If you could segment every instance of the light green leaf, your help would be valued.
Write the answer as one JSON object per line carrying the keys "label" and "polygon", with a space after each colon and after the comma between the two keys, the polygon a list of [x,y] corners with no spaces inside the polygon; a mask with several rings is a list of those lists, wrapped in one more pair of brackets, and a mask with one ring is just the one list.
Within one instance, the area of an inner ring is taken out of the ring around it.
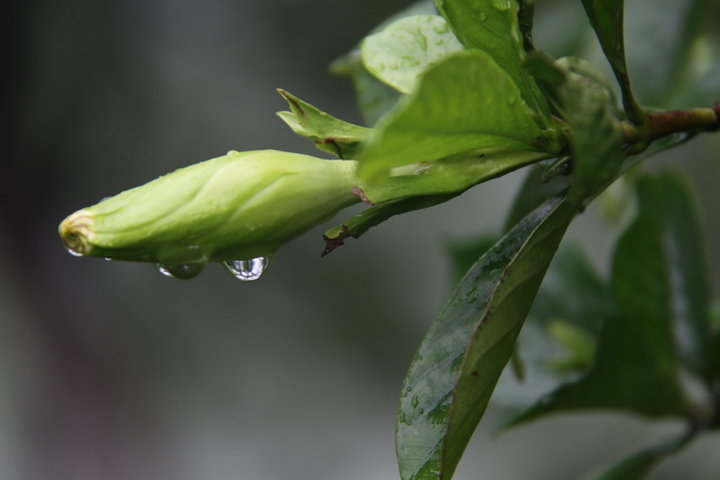
{"label": "light green leaf", "polygon": [[[384,180],[394,167],[431,162],[454,155],[470,153],[481,163],[491,156],[501,157],[516,152],[532,154],[533,160],[551,156],[560,149],[559,131],[555,130],[542,130],[536,125],[531,112],[521,97],[517,87],[509,76],[483,51],[467,51],[457,53],[426,71],[417,90],[406,98],[378,125],[378,129],[359,156],[359,175],[368,180]],[[522,166],[515,163],[512,168]]]}
{"label": "light green leaf", "polygon": [[376,78],[365,67],[360,57],[360,52],[358,48],[333,62],[330,67],[331,73],[338,75],[350,76],[354,85],[357,103],[366,125],[373,125],[395,105],[402,96],[399,92]]}
{"label": "light green leaf", "polygon": [[568,202],[552,198],[530,214],[480,258],[459,284],[443,312],[433,325],[419,348],[404,383],[397,421],[396,445],[402,480],[450,479],[471,435],[483,414],[496,383],[511,355],[517,336],[547,267],[575,211]]}
{"label": "light green leaf", "polygon": [[284,90],[278,88],[278,91],[288,103],[291,111],[277,112],[278,116],[296,133],[313,141],[317,148],[342,158],[353,158],[361,144],[370,134],[370,129],[352,124],[333,117]]}
{"label": "light green leaf", "polygon": [[450,53],[463,50],[463,46],[458,41],[443,18],[436,15],[419,15],[406,17],[396,21],[382,31],[365,38],[362,44],[361,53],[363,62],[368,71],[385,83],[405,94],[413,90],[418,80],[418,76],[429,66],[446,57]]}
{"label": "light green leaf", "polygon": [[640,214],[619,240],[613,259],[612,290],[619,314],[608,317],[603,326],[598,344],[598,353],[592,368],[586,375],[575,382],[565,384],[546,396],[511,422],[512,426],[561,410],[597,408],[610,408],[627,410],[648,416],[687,415],[688,404],[678,380],[678,361],[673,333],[673,307],[676,284],[671,275],[673,270],[666,246],[666,233],[658,222],[652,189],[656,180],[648,179],[640,183]]}
{"label": "light green leaf", "polygon": [[[388,111],[392,108],[401,96],[398,91],[377,79],[365,67],[361,59],[360,47],[359,46],[332,62],[330,72],[337,75],[350,76],[355,87],[357,103],[366,125],[373,125]],[[436,10],[431,0],[420,0],[407,8],[391,16],[374,28],[371,34],[381,31],[390,24],[402,18],[413,15],[435,14]]]}
{"label": "light green leaf", "polygon": [[623,30],[624,20],[624,0],[583,0],[583,4],[603,50],[611,66],[620,85],[623,97],[623,103],[627,114],[630,120],[637,124],[642,124],[645,120],[645,115],[635,99],[632,92],[625,59],[624,34]]}
{"label": "light green leaf", "polygon": [[633,454],[623,459],[603,472],[599,473],[588,478],[588,480],[638,480],[643,478],[661,461],[685,447],[694,436],[694,432],[689,430],[684,432],[676,438],[672,438],[661,443],[647,448]]}
{"label": "light green leaf", "polygon": [[525,50],[518,20],[519,7],[517,0],[434,0],[439,12],[445,17],[460,41],[469,49],[479,49],[489,54],[501,68],[507,72],[519,88],[523,99],[532,109],[540,114],[537,118],[541,125],[546,125],[550,117],[550,110],[543,96],[535,83],[523,69]]}

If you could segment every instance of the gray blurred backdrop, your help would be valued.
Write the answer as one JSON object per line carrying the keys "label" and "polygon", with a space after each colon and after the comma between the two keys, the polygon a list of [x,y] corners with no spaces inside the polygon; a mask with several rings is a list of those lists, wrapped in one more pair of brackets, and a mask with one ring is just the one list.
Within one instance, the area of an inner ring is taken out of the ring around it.
{"label": "gray blurred backdrop", "polygon": [[[349,81],[327,75],[326,64],[352,47],[373,25],[406,5],[402,0],[351,2],[335,0],[204,0],[151,1],[25,0],[5,8],[5,111],[9,120],[0,176],[0,478],[30,480],[246,480],[389,480],[397,478],[393,445],[394,416],[401,380],[416,347],[451,287],[444,246],[449,239],[497,231],[522,174],[515,174],[479,187],[446,205],[394,219],[320,260],[322,226],[280,250],[261,281],[241,285],[215,264],[191,282],[164,278],[149,265],[74,258],[64,252],[56,233],[57,224],[70,212],[177,168],[236,149],[276,148],[314,154],[312,146],[293,135],[273,113],[286,107],[274,90],[280,86],[343,119],[360,122]],[[656,425],[618,414],[564,415],[493,437],[494,421],[504,410],[496,404],[472,441],[457,475],[457,479],[570,479],[678,428],[671,422]],[[538,45],[558,54],[582,25],[579,2],[548,1],[540,3]],[[720,438],[708,437],[658,470],[653,479],[720,478]],[[702,140],[664,161],[686,164],[706,188],[703,195],[710,220],[717,204],[718,156],[709,140]],[[569,233],[586,243],[602,271],[614,234],[590,209]],[[710,228],[710,242],[719,240],[714,223]]]}

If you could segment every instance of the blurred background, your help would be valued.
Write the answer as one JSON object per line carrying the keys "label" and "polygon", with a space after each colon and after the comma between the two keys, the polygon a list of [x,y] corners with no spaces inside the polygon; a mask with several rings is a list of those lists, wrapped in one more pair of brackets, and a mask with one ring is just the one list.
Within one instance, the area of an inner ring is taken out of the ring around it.
{"label": "blurred background", "polygon": [[[401,382],[415,349],[452,287],[445,246],[453,239],[498,231],[523,172],[481,186],[446,205],[396,218],[320,260],[322,226],[280,250],[266,274],[254,284],[241,284],[215,264],[191,282],[164,278],[151,265],[73,258],[64,251],[55,231],[59,222],[71,212],[172,170],[237,149],[273,148],[316,154],[311,144],[295,136],[273,113],[286,108],[275,88],[284,88],[339,118],[361,123],[349,80],[328,75],[327,64],[353,47],[376,24],[407,5],[404,1],[272,0],[154,0],[150,1],[24,0],[4,9],[5,110],[8,122],[0,183],[0,478],[30,480],[147,480],[303,479],[388,480],[397,478],[393,446],[394,418]],[[562,415],[494,437],[494,426],[507,404],[526,405],[532,398],[513,395],[494,403],[462,460],[456,479],[571,479],[679,428],[672,422],[651,423],[629,416],[607,413]],[[667,73],[651,57],[672,48],[681,28],[677,23],[680,1],[627,1],[630,55],[648,99]],[[579,1],[538,2],[536,44],[558,56],[586,48],[601,62],[583,21]],[[707,135],[652,162],[682,165],[697,180],[708,219],[709,245],[718,245],[718,142]],[[720,437],[705,437],[655,471],[653,479],[720,479]],[[573,225],[569,238],[582,241],[603,273],[615,233],[592,208]],[[690,106],[709,105],[720,98],[720,75],[711,60],[692,91],[698,98],[674,97]],[[717,281],[717,251],[711,269]]]}

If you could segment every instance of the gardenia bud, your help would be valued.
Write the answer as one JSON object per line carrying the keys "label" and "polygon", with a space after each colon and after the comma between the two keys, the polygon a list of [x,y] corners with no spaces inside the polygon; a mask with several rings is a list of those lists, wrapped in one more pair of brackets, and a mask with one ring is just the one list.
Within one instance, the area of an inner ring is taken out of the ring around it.
{"label": "gardenia bud", "polygon": [[186,277],[195,276],[208,261],[244,261],[272,255],[281,245],[319,223],[328,219],[341,209],[360,200],[351,190],[358,184],[355,161],[326,160],[304,155],[270,150],[235,152],[181,169],[76,212],[65,219],[59,226],[60,236],[70,253],[122,260],[153,262],[163,266],[174,274],[184,271]]}

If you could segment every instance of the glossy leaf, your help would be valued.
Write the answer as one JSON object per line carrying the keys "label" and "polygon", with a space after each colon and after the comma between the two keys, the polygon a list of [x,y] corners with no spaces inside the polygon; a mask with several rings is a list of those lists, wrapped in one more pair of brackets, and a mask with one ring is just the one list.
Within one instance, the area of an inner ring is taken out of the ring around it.
{"label": "glossy leaf", "polygon": [[280,118],[296,133],[313,141],[317,148],[342,158],[353,158],[362,142],[370,133],[370,129],[352,124],[333,117],[284,90],[279,89],[278,91],[288,103],[290,110],[277,113]]}
{"label": "glossy leaf", "polygon": [[365,67],[380,80],[403,93],[409,93],[416,85],[420,74],[429,66],[446,57],[450,53],[463,50],[463,47],[452,32],[444,19],[437,15],[419,15],[401,18],[382,31],[365,38],[362,45],[361,54]]}
{"label": "glossy leaf", "polygon": [[638,480],[643,478],[661,461],[667,457],[675,453],[687,445],[694,435],[693,431],[687,431],[674,438],[672,438],[654,446],[646,448],[623,459],[606,470],[589,478],[589,480]]}
{"label": "glossy leaf", "polygon": [[518,21],[519,8],[517,0],[435,0],[438,11],[445,17],[460,41],[469,49],[477,49],[487,52],[503,70],[507,72],[519,88],[523,99],[530,107],[540,114],[538,118],[543,126],[550,115],[548,106],[534,81],[526,73],[523,68],[525,53],[523,39]]}
{"label": "glossy leaf", "polygon": [[687,413],[688,405],[678,380],[678,361],[673,332],[673,303],[675,284],[671,282],[673,268],[666,249],[666,233],[658,222],[652,192],[654,180],[646,180],[641,189],[640,214],[619,240],[613,259],[612,291],[619,313],[606,318],[598,343],[598,353],[592,368],[585,376],[574,382],[566,384],[546,396],[510,423],[516,425],[552,412],[571,409],[608,408],[622,409],[649,416],[672,415],[683,415]]}
{"label": "glossy leaf", "polygon": [[471,435],[483,414],[496,383],[512,353],[516,338],[549,263],[574,213],[569,202],[553,199],[538,207],[480,258],[459,284],[443,312],[433,325],[419,348],[405,380],[397,422],[397,453],[402,479],[446,479],[450,478]]}
{"label": "glossy leaf", "polygon": [[623,102],[629,118],[636,123],[644,123],[644,114],[634,98],[631,88],[625,58],[624,35],[623,29],[624,21],[624,0],[583,0],[583,4],[603,50],[611,66],[620,85],[623,96]]}
{"label": "glossy leaf", "polygon": [[359,174],[366,179],[377,179],[387,176],[392,168],[404,165],[435,161],[449,156],[470,152],[477,157],[516,152],[529,152],[550,155],[560,148],[557,131],[542,130],[536,125],[531,112],[520,96],[518,88],[513,81],[485,52],[469,51],[457,53],[426,71],[417,90],[406,98],[383,120],[360,156]]}

